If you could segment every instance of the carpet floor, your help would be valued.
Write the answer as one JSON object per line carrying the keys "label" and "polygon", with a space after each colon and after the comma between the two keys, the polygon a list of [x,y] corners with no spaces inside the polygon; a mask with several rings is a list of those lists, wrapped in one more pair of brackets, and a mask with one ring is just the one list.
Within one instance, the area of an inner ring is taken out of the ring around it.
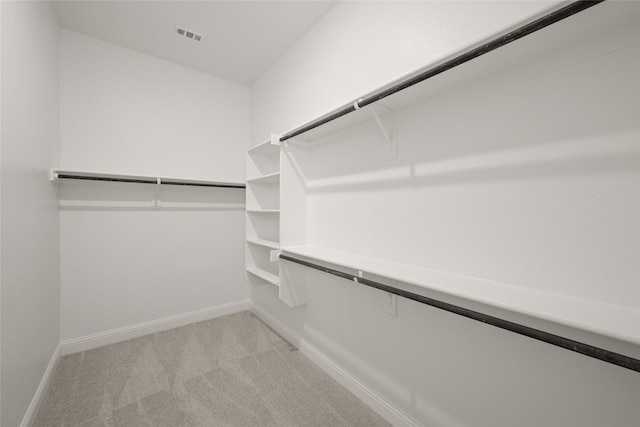
{"label": "carpet floor", "polygon": [[323,426],[390,426],[384,420],[248,311],[234,314],[62,357],[33,427],[81,427],[210,426]]}

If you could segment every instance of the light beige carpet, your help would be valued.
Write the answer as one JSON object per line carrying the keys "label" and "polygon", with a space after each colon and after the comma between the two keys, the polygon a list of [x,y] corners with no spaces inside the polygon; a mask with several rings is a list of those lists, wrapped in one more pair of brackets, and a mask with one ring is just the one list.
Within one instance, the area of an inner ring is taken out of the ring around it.
{"label": "light beige carpet", "polygon": [[106,426],[138,427],[153,426],[181,427],[186,426],[368,426],[389,426],[385,421],[249,312],[243,312],[63,357],[57,369],[35,423],[35,427]]}

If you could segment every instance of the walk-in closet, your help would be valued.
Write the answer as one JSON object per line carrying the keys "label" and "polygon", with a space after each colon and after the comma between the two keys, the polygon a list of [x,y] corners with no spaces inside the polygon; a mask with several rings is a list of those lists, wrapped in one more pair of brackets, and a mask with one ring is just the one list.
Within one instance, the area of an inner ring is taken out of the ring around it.
{"label": "walk-in closet", "polygon": [[640,422],[640,1],[484,1],[20,1],[0,1],[0,45],[0,423],[1,427],[140,426],[300,426],[635,427]]}

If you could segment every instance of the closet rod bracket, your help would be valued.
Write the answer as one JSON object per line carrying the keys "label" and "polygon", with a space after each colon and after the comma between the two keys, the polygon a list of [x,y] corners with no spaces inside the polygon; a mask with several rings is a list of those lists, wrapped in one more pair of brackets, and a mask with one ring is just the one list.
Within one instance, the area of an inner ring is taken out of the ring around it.
{"label": "closet rod bracket", "polygon": [[58,206],[60,206],[60,193],[58,176],[58,172],[55,170],[51,169],[50,171],[49,178],[50,182],[54,184],[55,191],[56,195],[56,199],[58,203]]}
{"label": "closet rod bracket", "polygon": [[281,141],[280,140],[281,135],[279,134],[272,133],[271,136],[271,144],[277,146],[281,146],[283,145]]}

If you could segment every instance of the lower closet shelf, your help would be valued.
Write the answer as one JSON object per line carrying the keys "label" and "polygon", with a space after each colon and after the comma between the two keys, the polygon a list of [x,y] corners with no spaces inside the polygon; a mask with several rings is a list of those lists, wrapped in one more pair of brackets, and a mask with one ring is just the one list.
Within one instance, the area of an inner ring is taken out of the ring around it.
{"label": "lower closet shelf", "polygon": [[247,267],[246,270],[247,272],[268,282],[276,286],[279,286],[279,277],[276,275],[265,270],[261,269],[257,267]]}
{"label": "lower closet shelf", "polygon": [[487,306],[518,313],[559,324],[640,345],[640,310],[577,297],[528,288],[408,264],[343,252],[309,245],[281,247],[282,254],[355,270],[363,274],[399,282],[397,287],[428,297],[434,292],[484,304]]}

